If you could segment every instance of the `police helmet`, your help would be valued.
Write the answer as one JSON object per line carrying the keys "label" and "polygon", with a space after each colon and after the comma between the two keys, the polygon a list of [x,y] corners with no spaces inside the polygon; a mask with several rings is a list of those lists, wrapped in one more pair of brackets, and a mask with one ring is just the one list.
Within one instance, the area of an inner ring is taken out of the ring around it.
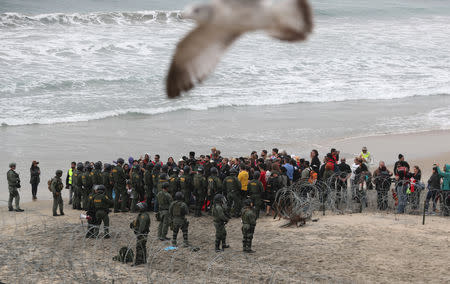
{"label": "police helmet", "polygon": [[168,182],[164,182],[163,184],[162,182],[162,188],[164,189],[168,189],[169,187],[169,183]]}
{"label": "police helmet", "polygon": [[102,167],[102,162],[99,161],[94,164],[95,169],[96,169],[100,170]]}
{"label": "police helmet", "polygon": [[85,167],[89,170],[92,170],[93,168],[91,164],[90,163]]}
{"label": "police helmet", "polygon": [[214,197],[214,201],[217,203],[222,202],[224,197],[222,194],[216,194]]}
{"label": "police helmet", "polygon": [[105,171],[109,172],[110,170],[111,172],[111,164],[107,163],[105,163],[104,167]]}
{"label": "police helmet", "polygon": [[106,189],[104,185],[97,185],[94,187],[94,191],[95,190],[99,191],[104,192]]}
{"label": "police helmet", "polygon": [[260,177],[260,172],[259,171],[255,171],[253,174],[253,178],[255,179],[259,179]]}
{"label": "police helmet", "polygon": [[56,176],[61,177],[63,173],[62,170],[57,170],[56,172]]}
{"label": "police helmet", "polygon": [[218,172],[217,168],[213,167],[210,169],[210,173],[213,174],[217,174]]}
{"label": "police helmet", "polygon": [[80,161],[77,165],[77,170],[82,171],[84,168],[83,162],[82,164]]}
{"label": "police helmet", "polygon": [[117,160],[117,164],[124,164],[124,162],[125,162],[123,158],[118,158]]}
{"label": "police helmet", "polygon": [[176,193],[175,196],[175,200],[179,200],[179,201],[183,200],[184,196],[182,192],[181,193],[180,191]]}
{"label": "police helmet", "polygon": [[11,168],[14,167],[16,167],[16,163],[13,162],[9,164],[10,169]]}
{"label": "police helmet", "polygon": [[185,166],[183,170],[185,174],[189,174],[190,172],[190,167],[189,166]]}
{"label": "police helmet", "polygon": [[252,200],[248,199],[247,199],[245,200],[244,201],[244,206],[248,207],[252,206]]}

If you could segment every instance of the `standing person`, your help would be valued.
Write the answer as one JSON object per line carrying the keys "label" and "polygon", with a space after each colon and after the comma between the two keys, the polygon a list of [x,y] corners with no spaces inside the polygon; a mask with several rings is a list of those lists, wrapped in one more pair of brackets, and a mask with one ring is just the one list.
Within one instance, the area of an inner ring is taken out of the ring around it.
{"label": "standing person", "polygon": [[53,196],[53,216],[58,216],[57,211],[57,210],[59,206],[60,216],[64,215],[63,208],[63,201],[61,193],[64,186],[62,182],[61,178],[63,174],[62,170],[57,170],[56,172],[56,176],[52,179],[51,184],[51,189]]}
{"label": "standing person", "polygon": [[420,196],[421,192],[424,188],[425,187],[423,183],[421,181],[421,172],[420,168],[417,165],[413,167],[413,173],[411,173],[410,178],[410,192],[411,190],[410,196],[412,205],[412,209],[417,209],[419,208]]}
{"label": "standing person", "polygon": [[169,189],[169,183],[166,182],[162,184],[162,189],[157,195],[159,210],[158,215],[159,213],[159,218],[158,218],[160,222],[158,228],[158,238],[162,241],[170,240],[167,236],[168,229],[169,225],[169,208],[173,200],[171,195],[168,193]]}
{"label": "standing person", "polygon": [[112,196],[113,186],[112,175],[111,173],[112,167],[110,164],[106,163],[104,165],[104,169],[102,173],[102,183],[105,188],[105,194],[111,201],[113,200]]}
{"label": "standing person", "polygon": [[152,163],[150,162],[149,162],[146,167],[146,169],[144,175],[144,181],[145,197],[147,205],[147,209],[150,208],[151,208],[151,203],[153,195],[153,178],[152,174],[153,168],[154,167]]}
{"label": "standing person", "polygon": [[183,174],[180,178],[180,187],[184,197],[184,201],[189,208],[191,196],[193,189],[193,183],[191,173],[191,169],[189,166],[185,166],[183,170]]}
{"label": "standing person", "polygon": [[88,198],[91,193],[92,193],[93,183],[92,177],[93,175],[92,171],[93,167],[90,163],[87,163],[87,166],[85,167],[85,171],[82,176],[82,180],[83,188],[82,192],[83,208],[85,210],[87,210]]}
{"label": "standing person", "polygon": [[286,169],[286,175],[288,178],[289,179],[287,185],[290,185],[292,183],[294,175],[294,167],[291,165],[290,160],[292,160],[288,157],[285,157],[284,159],[284,163],[282,167]]}
{"label": "standing person", "polygon": [[71,205],[73,201],[73,193],[74,195],[73,188],[73,176],[76,166],[76,162],[73,161],[71,164],[71,167],[68,171],[66,176],[66,180],[65,185],[66,183],[66,189],[69,189],[69,203],[67,204]]}
{"label": "standing person", "polygon": [[21,187],[19,174],[15,171],[16,167],[16,163],[10,163],[9,165],[10,169],[7,173],[7,179],[8,183],[9,195],[8,205],[9,211],[14,211],[12,204],[12,201],[15,200],[15,207],[16,207],[15,211],[17,212],[21,212],[25,211],[21,209],[19,205],[20,201],[20,196],[18,190]]}
{"label": "standing person", "polygon": [[256,218],[259,218],[260,211],[262,208],[262,196],[264,189],[263,185],[259,179],[260,178],[260,174],[257,170],[253,175],[253,179],[249,182],[248,187],[248,192],[249,196],[253,203],[256,216]]}
{"label": "standing person", "polygon": [[184,198],[182,192],[177,192],[175,195],[175,200],[170,204],[169,211],[169,215],[172,222],[173,237],[172,242],[172,246],[177,246],[177,238],[178,232],[181,228],[183,234],[184,246],[187,247],[189,246],[188,237],[188,229],[189,223],[186,218],[186,216],[189,212],[188,206],[183,202]]}
{"label": "standing person", "polygon": [[237,170],[233,168],[230,171],[230,175],[224,179],[223,184],[224,190],[227,194],[227,198],[228,204],[227,209],[231,212],[233,217],[239,217],[241,213],[242,206],[241,189],[241,184],[237,176]]}
{"label": "standing person", "polygon": [[39,162],[35,161],[33,161],[31,166],[30,169],[30,182],[32,189],[32,197],[33,201],[37,199],[37,192],[38,186],[40,182],[40,174],[41,174],[39,166],[38,167]]}
{"label": "standing person", "polygon": [[444,167],[444,171],[443,172],[440,168],[438,163],[436,166],[439,176],[443,179],[442,182],[441,204],[442,211],[444,216],[449,216],[450,214],[450,164],[446,164]]}
{"label": "standing person", "polygon": [[348,179],[349,179],[352,172],[350,167],[347,163],[346,165],[346,160],[345,158],[341,158],[341,162],[338,166],[338,172],[339,172],[336,185],[337,197],[336,203],[337,207],[341,201],[343,195],[345,201],[347,196]]}
{"label": "standing person", "polygon": [[82,176],[84,168],[83,162],[82,164],[81,162],[77,164],[77,167],[73,174],[73,180],[72,178],[73,186],[73,201],[72,205],[73,209],[77,210],[81,210],[82,208],[81,204],[82,200],[82,185],[83,187],[82,180]]}
{"label": "standing person", "polygon": [[394,168],[394,175],[398,177],[399,173],[399,168],[406,168],[409,173],[410,168],[409,164],[405,161],[404,156],[401,154],[399,154],[398,157],[398,161],[395,163]]}
{"label": "standing person", "polygon": [[313,170],[317,173],[319,173],[321,165],[319,158],[319,154],[317,150],[313,149],[310,154],[311,160],[310,165],[312,170]]}
{"label": "standing person", "polygon": [[[229,247],[226,243],[226,238],[227,234],[225,226],[229,219],[225,213],[224,204],[224,196],[221,194],[216,194],[214,198],[214,204],[212,210],[212,214],[213,218],[214,226],[216,230],[215,241],[215,251],[220,252]],[[222,244],[222,248],[220,248],[220,244]]]}
{"label": "standing person", "polygon": [[180,186],[180,182],[179,173],[180,171],[178,167],[174,167],[169,177],[169,193],[173,198],[176,193],[177,192],[181,190]]}
{"label": "standing person", "polygon": [[92,172],[92,181],[93,185],[99,185],[103,184],[102,171],[102,162],[99,161],[94,164],[94,169]]}
{"label": "standing person", "polygon": [[210,169],[211,175],[207,180],[207,191],[208,201],[210,202],[210,206],[209,207],[211,208],[213,201],[214,196],[219,193],[223,193],[223,186],[221,181],[219,177],[218,176],[218,172],[217,168],[214,167]]}
{"label": "standing person", "polygon": [[368,168],[369,166],[369,165],[372,161],[372,157],[370,152],[366,149],[368,148],[364,146],[360,154],[359,158],[362,159],[363,163],[365,163]]}
{"label": "standing person", "polygon": [[197,217],[201,217],[202,215],[201,211],[207,195],[207,181],[203,174],[203,167],[199,166],[201,167],[198,167],[197,172],[194,176],[193,180],[194,188],[194,192],[196,199],[196,203],[194,216]]}
{"label": "standing person", "polygon": [[252,249],[252,244],[253,236],[256,225],[256,216],[253,210],[251,200],[247,199],[244,202],[244,206],[245,206],[242,213],[242,221],[243,245],[243,249],[244,253],[255,253]]}
{"label": "standing person", "polygon": [[238,180],[240,181],[241,185],[241,193],[242,195],[246,194],[249,177],[249,173],[247,170],[245,165],[243,164],[241,164],[240,168],[240,172],[238,176]]}
{"label": "standing person", "polygon": [[391,177],[393,174],[386,168],[384,160],[379,162],[379,167],[375,170],[373,174],[375,186],[375,188],[377,192],[377,208],[380,210],[386,210],[388,206],[388,194],[391,184]]}
{"label": "standing person", "polygon": [[[126,183],[127,177],[123,168],[124,160],[125,159],[119,158],[117,161],[117,165],[112,171],[113,178],[114,184],[115,197],[114,204],[114,212],[116,213],[121,211],[123,212],[127,212],[128,197],[126,189]],[[119,207],[119,201],[121,201],[120,206],[120,210]]]}
{"label": "standing person", "polygon": [[93,204],[95,208],[96,226],[96,230],[95,234],[97,237],[99,228],[103,221],[104,229],[104,239],[110,239],[109,231],[110,221],[108,215],[110,211],[109,208],[113,206],[113,202],[105,193],[106,189],[104,185],[98,185],[94,187],[95,191],[93,198]]}
{"label": "standing person", "polygon": [[136,245],[136,256],[135,263],[132,265],[135,266],[147,263],[147,254],[146,245],[148,237],[150,225],[151,221],[150,222],[150,217],[146,211],[146,203],[142,202],[136,204],[140,212],[134,221],[130,223],[130,227],[133,231],[137,238]]}
{"label": "standing person", "polygon": [[426,213],[428,213],[429,203],[430,199],[432,200],[433,204],[433,213],[431,214],[435,214],[436,208],[436,201],[437,195],[441,187],[441,178],[438,173],[436,165],[435,165],[432,170],[432,174],[428,181],[428,185],[427,187],[429,191],[428,192],[426,197],[425,208]]}

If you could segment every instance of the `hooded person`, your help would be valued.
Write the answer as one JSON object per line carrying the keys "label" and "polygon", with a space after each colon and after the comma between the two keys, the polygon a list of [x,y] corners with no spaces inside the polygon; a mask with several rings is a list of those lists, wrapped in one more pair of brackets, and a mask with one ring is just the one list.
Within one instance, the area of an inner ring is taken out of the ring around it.
{"label": "hooded person", "polygon": [[442,211],[444,216],[449,216],[450,214],[450,164],[446,164],[444,167],[444,170],[441,170],[438,163],[437,168],[437,172],[439,176],[443,179],[442,181],[442,185],[441,189],[442,189],[441,203]]}

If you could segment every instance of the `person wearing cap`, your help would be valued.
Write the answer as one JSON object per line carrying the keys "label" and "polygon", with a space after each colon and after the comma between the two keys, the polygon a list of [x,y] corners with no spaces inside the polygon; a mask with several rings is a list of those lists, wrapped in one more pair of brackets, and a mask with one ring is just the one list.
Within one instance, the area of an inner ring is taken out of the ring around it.
{"label": "person wearing cap", "polygon": [[363,160],[363,164],[364,163],[368,166],[372,161],[372,157],[370,152],[366,149],[368,148],[364,146],[362,149],[362,150],[359,157]]}
{"label": "person wearing cap", "polygon": [[162,241],[170,240],[171,239],[167,238],[167,234],[169,226],[169,207],[173,200],[171,195],[169,193],[169,183],[166,182],[161,185],[162,190],[158,192],[157,197],[159,209],[159,218],[158,218],[160,222],[158,228],[158,238]]}
{"label": "person wearing cap", "polygon": [[63,206],[62,191],[64,187],[63,183],[61,179],[63,173],[62,170],[57,170],[55,174],[55,177],[51,180],[51,184],[50,188],[53,196],[53,216],[58,216],[57,211],[57,210],[59,206],[60,215],[64,215],[63,208]]}
{"label": "person wearing cap", "polygon": [[[128,197],[126,189],[126,184],[127,176],[123,168],[124,160],[125,159],[120,158],[117,160],[117,164],[112,171],[112,176],[113,176],[115,196],[114,205],[114,212],[127,212]],[[121,201],[120,207],[120,211],[119,208],[119,201]]]}
{"label": "person wearing cap", "polygon": [[40,163],[36,161],[33,161],[31,166],[30,169],[30,182],[32,189],[32,198],[34,202],[37,198],[37,192],[38,186],[40,182],[40,169],[38,165]]}
{"label": "person wearing cap", "polygon": [[18,190],[21,186],[20,185],[20,179],[19,174],[15,171],[16,167],[16,163],[10,163],[9,166],[10,169],[7,173],[7,179],[8,183],[9,195],[8,205],[9,211],[14,211],[12,204],[12,201],[15,200],[15,207],[16,207],[15,211],[20,212],[24,211],[20,208],[19,204],[20,202],[20,196]]}
{"label": "person wearing cap", "polygon": [[109,208],[113,206],[113,202],[105,193],[106,189],[104,185],[96,185],[94,188],[94,194],[92,195],[92,199],[93,205],[95,209],[96,228],[94,233],[97,238],[98,234],[98,231],[103,221],[104,229],[104,238],[110,238],[109,231],[110,222],[108,214],[109,214]]}
{"label": "person wearing cap", "polygon": [[146,245],[147,241],[151,222],[150,217],[147,212],[147,206],[145,202],[140,202],[136,205],[140,212],[134,221],[130,223],[130,227],[133,231],[137,238],[136,245],[136,258],[133,267],[138,265],[147,263],[147,252]]}

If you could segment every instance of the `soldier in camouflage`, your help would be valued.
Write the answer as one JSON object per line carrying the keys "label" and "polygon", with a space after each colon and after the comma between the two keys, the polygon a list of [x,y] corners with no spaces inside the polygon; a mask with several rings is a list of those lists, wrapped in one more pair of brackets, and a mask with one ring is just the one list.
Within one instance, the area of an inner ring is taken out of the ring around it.
{"label": "soldier in camouflage", "polygon": [[146,246],[151,220],[150,222],[150,217],[146,211],[146,203],[141,202],[137,204],[140,212],[134,221],[130,223],[130,227],[134,232],[137,238],[136,247],[136,257],[135,261],[134,266],[147,263],[147,253]]}
{"label": "soldier in camouflage", "polygon": [[7,179],[8,183],[9,195],[8,205],[9,211],[14,211],[12,204],[13,200],[15,200],[15,207],[16,207],[15,211],[18,212],[23,212],[19,205],[20,201],[20,196],[18,190],[21,187],[19,174],[15,171],[16,167],[16,163],[10,163],[9,165],[10,169],[7,173]]}
{"label": "soldier in camouflage", "polygon": [[172,245],[177,246],[177,236],[180,229],[183,233],[184,246],[187,247],[189,246],[188,237],[188,229],[189,223],[185,216],[188,214],[189,210],[186,204],[183,201],[184,199],[182,191],[175,194],[175,200],[170,204],[169,211],[169,215],[172,222],[171,225],[173,233]]}
{"label": "soldier in camouflage", "polygon": [[243,244],[243,251],[246,253],[255,253],[252,249],[252,244],[253,236],[256,224],[256,216],[252,207],[252,202],[249,198],[244,201],[244,206],[245,206],[242,213],[242,222]]}
{"label": "soldier in camouflage", "polygon": [[[224,249],[230,247],[226,243],[226,237],[227,233],[225,228],[225,224],[229,221],[229,219],[225,212],[224,205],[224,197],[221,193],[214,196],[214,204],[212,210],[212,214],[216,231],[215,247],[215,251],[218,252],[223,251]],[[222,244],[222,248],[220,248],[220,244]]]}
{"label": "soldier in camouflage", "polygon": [[63,183],[61,179],[63,173],[61,169],[56,171],[56,176],[52,179],[50,188],[53,196],[53,216],[58,216],[57,211],[57,210],[59,206],[60,215],[64,215],[63,208],[63,201],[62,196],[61,194],[64,187]]}
{"label": "soldier in camouflage", "polygon": [[159,218],[158,218],[160,222],[158,228],[158,238],[162,241],[171,240],[167,238],[167,234],[169,226],[170,221],[169,212],[169,208],[172,202],[173,202],[172,197],[168,192],[169,188],[169,183],[165,182],[167,183],[162,184],[162,189],[157,195],[159,210],[158,215],[159,213]]}

